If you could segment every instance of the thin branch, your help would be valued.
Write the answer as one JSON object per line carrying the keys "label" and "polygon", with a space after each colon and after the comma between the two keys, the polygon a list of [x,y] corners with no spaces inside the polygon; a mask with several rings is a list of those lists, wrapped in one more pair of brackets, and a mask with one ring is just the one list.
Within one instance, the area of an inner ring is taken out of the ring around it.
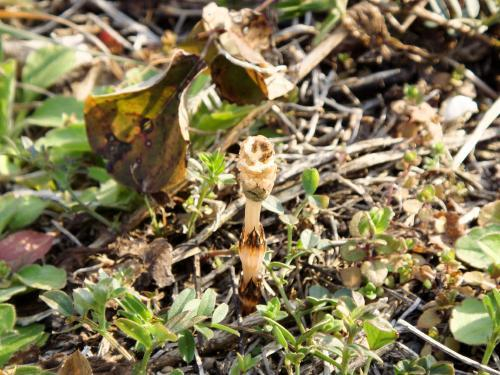
{"label": "thin branch", "polygon": [[447,354],[457,359],[470,366],[487,372],[496,375],[500,375],[500,371],[490,368],[489,366],[483,365],[473,360],[454,351],[443,344],[437,341],[424,333],[405,320],[399,319],[397,322],[398,325],[402,326],[406,329],[425,341]]}
{"label": "thin branch", "polygon": [[491,124],[495,119],[499,117],[500,113],[500,97],[494,103],[488,110],[484,115],[472,134],[461,148],[454,158],[452,165],[453,169],[457,169],[462,163],[465,159],[474,149],[477,143],[479,142],[485,131]]}

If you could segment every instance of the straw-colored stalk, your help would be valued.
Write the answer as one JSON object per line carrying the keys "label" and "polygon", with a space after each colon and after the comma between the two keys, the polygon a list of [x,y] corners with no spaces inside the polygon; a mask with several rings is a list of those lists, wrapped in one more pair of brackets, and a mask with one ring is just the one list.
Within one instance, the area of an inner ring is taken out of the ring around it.
{"label": "straw-colored stalk", "polygon": [[239,293],[243,314],[246,315],[254,311],[261,297],[261,286],[262,278],[261,271],[266,248],[265,235],[260,220],[262,202],[271,193],[276,177],[276,167],[274,159],[274,151],[272,143],[265,136],[254,136],[246,139],[241,145],[238,164],[240,184],[246,197],[245,218],[239,245],[239,255],[242,263],[243,273],[240,280]]}

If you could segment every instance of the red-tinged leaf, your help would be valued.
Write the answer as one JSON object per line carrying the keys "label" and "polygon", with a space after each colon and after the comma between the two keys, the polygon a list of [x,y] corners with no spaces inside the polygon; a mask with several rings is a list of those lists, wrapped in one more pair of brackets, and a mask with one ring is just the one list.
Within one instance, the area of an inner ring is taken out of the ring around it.
{"label": "red-tinged leaf", "polygon": [[49,251],[52,246],[54,237],[51,235],[30,230],[24,230],[13,233],[0,241],[0,259],[5,261],[12,269],[14,271],[25,265],[31,264],[40,259]]}
{"label": "red-tinged leaf", "polygon": [[116,180],[141,192],[151,193],[173,189],[184,180],[186,165],[186,155],[189,138],[188,127],[181,103],[184,99],[182,94],[203,65],[197,56],[186,54],[179,50],[173,56],[168,68],[164,73],[141,85],[108,95],[91,96],[86,100],[84,109],[87,132],[90,144],[94,151],[108,160],[108,170]]}

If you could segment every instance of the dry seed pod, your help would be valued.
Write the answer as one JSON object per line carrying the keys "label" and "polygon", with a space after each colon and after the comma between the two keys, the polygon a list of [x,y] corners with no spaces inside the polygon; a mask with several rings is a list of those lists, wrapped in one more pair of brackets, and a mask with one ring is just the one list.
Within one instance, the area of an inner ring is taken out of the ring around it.
{"label": "dry seed pod", "polygon": [[272,143],[264,136],[248,137],[241,145],[238,164],[240,184],[247,199],[245,207],[245,221],[239,245],[239,253],[242,264],[243,274],[240,280],[239,292],[243,315],[246,315],[254,311],[261,296],[260,288],[262,279],[260,274],[266,247],[265,236],[260,220],[260,214],[262,202],[271,192],[276,176],[276,166],[274,160],[274,151]]}

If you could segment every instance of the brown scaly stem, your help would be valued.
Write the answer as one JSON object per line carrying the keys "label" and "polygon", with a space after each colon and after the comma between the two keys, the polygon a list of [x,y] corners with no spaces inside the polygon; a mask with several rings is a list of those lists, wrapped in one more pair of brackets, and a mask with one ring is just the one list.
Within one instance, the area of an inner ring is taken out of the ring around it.
{"label": "brown scaly stem", "polygon": [[263,200],[270,194],[276,177],[276,166],[274,162],[274,153],[273,146],[266,137],[262,136],[248,137],[241,145],[238,164],[240,184],[246,197],[244,225],[239,244],[239,253],[242,264],[243,272],[238,289],[243,316],[255,311],[255,307],[261,298],[261,285],[262,279],[261,272],[266,246],[264,230],[260,222],[260,214]]}

